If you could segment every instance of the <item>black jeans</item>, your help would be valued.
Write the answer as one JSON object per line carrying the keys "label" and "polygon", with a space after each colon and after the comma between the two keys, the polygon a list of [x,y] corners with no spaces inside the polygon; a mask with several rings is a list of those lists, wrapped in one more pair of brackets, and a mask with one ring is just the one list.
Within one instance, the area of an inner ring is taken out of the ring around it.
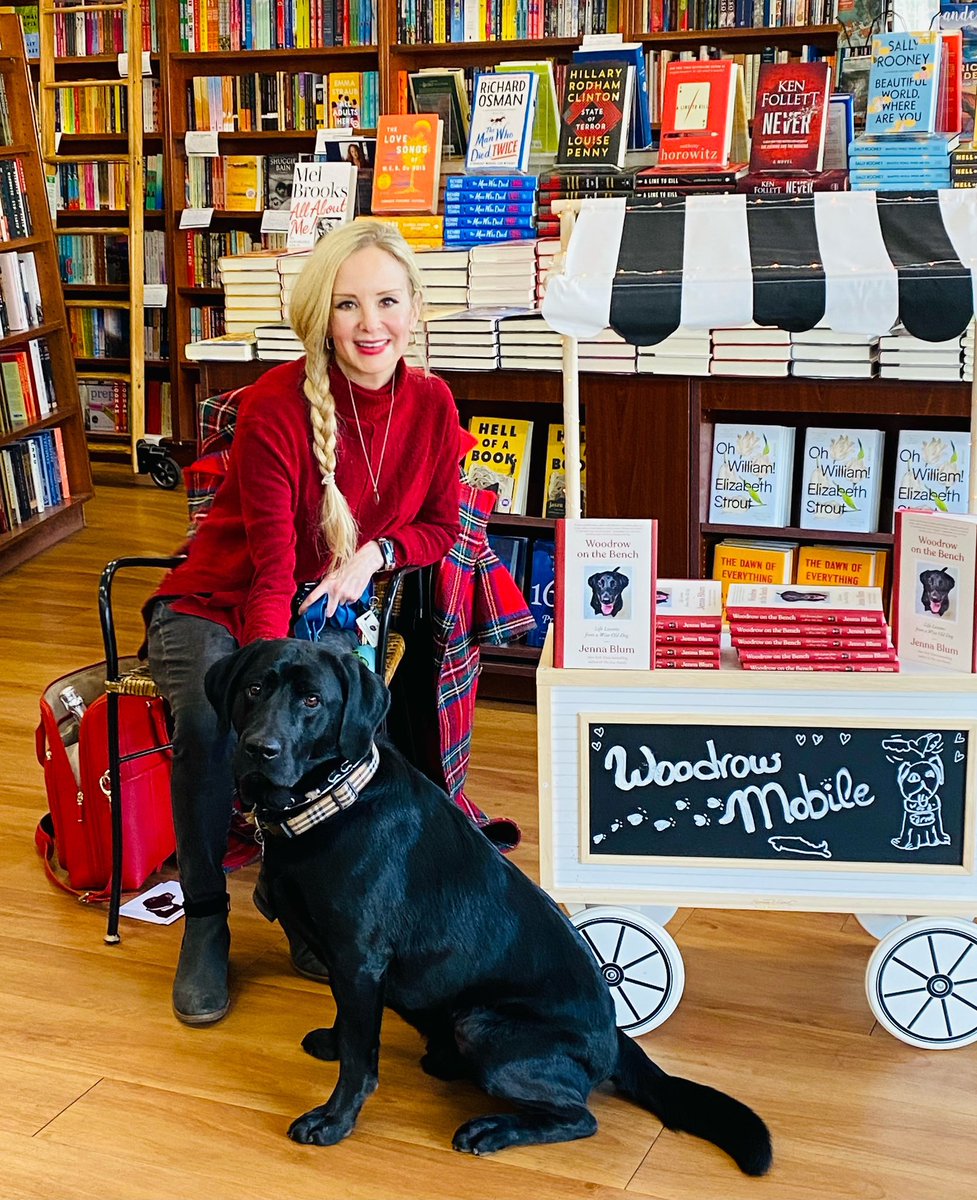
{"label": "black jeans", "polygon": [[164,601],[157,601],[148,625],[149,666],[153,677],[171,709],[173,752],[171,791],[178,860],[187,916],[201,916],[216,910],[224,901],[226,886],[223,864],[234,796],[234,785],[231,761],[236,741],[234,732],[221,733],[216,714],[204,692],[204,677],[210,665],[238,649],[236,639],[222,626],[206,619],[174,613]]}

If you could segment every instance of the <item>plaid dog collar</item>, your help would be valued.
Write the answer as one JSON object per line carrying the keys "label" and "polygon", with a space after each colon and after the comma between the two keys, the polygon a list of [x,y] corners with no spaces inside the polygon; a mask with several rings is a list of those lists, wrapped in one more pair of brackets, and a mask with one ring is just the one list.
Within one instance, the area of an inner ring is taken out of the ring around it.
{"label": "plaid dog collar", "polygon": [[262,833],[290,838],[298,836],[352,806],[376,772],[379,764],[379,751],[375,742],[366,756],[354,764],[345,761],[329,774],[322,785],[304,793],[299,802],[279,818],[272,821],[254,812],[255,824]]}

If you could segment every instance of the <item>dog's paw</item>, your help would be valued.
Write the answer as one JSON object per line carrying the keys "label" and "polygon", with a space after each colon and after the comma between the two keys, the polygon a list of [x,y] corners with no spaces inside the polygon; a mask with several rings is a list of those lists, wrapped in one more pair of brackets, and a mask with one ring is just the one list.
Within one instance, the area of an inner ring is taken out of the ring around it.
{"label": "dog's paw", "polygon": [[348,1136],[353,1130],[354,1122],[340,1119],[327,1115],[325,1106],[321,1106],[313,1109],[294,1120],[288,1128],[288,1137],[301,1144],[323,1146],[335,1145]]}
{"label": "dog's paw", "polygon": [[515,1139],[513,1132],[513,1118],[503,1115],[475,1118],[466,1122],[457,1129],[452,1140],[453,1148],[458,1151],[477,1155],[487,1155],[512,1145]]}
{"label": "dog's paw", "polygon": [[336,1036],[333,1028],[319,1028],[311,1031],[304,1037],[301,1044],[304,1051],[310,1055],[322,1061],[337,1061],[339,1056]]}

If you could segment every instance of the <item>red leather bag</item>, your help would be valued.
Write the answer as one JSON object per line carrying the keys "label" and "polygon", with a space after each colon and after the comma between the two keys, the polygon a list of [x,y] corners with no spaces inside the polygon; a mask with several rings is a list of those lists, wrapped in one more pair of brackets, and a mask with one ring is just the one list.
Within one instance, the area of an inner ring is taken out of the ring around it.
{"label": "red leather bag", "polygon": [[[105,666],[102,662],[58,679],[46,688],[40,700],[40,721],[36,735],[37,758],[44,771],[49,811],[38,825],[34,839],[51,882],[93,901],[105,898],[111,881],[112,844],[108,765],[107,697],[104,692]],[[123,839],[122,890],[136,890],[176,849],[170,799],[171,756],[164,704],[160,699],[124,695],[119,697],[119,756],[140,755],[121,764]],[[70,684],[88,705],[80,723],[63,706],[58,694]],[[68,879],[55,872],[55,860]]]}

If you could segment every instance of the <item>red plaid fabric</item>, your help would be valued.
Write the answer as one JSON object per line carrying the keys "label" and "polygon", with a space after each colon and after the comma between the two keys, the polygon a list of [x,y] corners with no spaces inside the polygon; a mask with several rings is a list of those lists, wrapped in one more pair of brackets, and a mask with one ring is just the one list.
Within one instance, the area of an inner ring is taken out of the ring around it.
{"label": "red plaid fabric", "polygon": [[433,606],[436,669],[438,673],[438,715],[442,763],[448,791],[454,802],[504,850],[518,843],[519,829],[507,819],[491,820],[463,793],[470,755],[481,644],[500,645],[513,641],[537,626],[516,583],[490,547],[487,538],[487,522],[495,504],[495,495],[462,482],[460,492],[461,528],[458,541],[436,570]]}
{"label": "red plaid fabric", "polygon": [[226,473],[241,395],[245,388],[239,388],[202,400],[198,407],[198,436],[199,458],[184,470],[190,523],[188,534],[192,535],[209,510],[214,497]]}

